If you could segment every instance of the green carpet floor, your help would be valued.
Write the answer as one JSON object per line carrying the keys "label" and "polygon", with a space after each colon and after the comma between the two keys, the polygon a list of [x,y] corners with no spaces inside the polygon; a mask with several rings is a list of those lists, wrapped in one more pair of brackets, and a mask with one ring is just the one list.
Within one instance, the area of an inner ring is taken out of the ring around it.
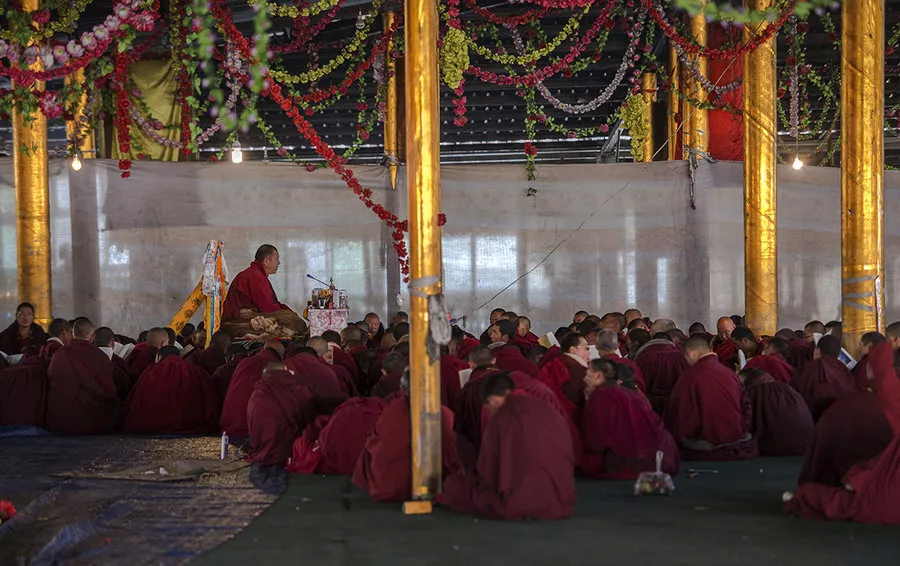
{"label": "green carpet floor", "polygon": [[[671,497],[633,497],[631,482],[578,481],[578,502],[572,519],[555,522],[499,522],[458,515],[443,508],[428,516],[402,516],[399,504],[375,504],[357,497],[348,511],[341,505],[347,478],[291,475],[287,492],[235,538],[196,559],[192,564],[227,565],[313,564],[318,565],[424,565],[529,564],[561,566],[571,564],[759,565],[900,565],[900,527],[805,521],[787,516],[782,510],[781,493],[794,487],[800,459],[761,459],[734,463],[686,463],[676,481],[677,494]],[[690,480],[685,474],[689,468],[717,470],[719,474],[701,474]]]}

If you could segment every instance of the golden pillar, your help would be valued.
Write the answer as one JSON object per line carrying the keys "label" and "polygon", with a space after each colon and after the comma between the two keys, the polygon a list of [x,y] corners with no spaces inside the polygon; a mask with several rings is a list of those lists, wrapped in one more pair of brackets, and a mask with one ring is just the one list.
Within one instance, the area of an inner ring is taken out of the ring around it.
{"label": "golden pillar", "polygon": [[[398,143],[398,102],[396,65],[391,55],[396,44],[392,41],[387,46],[385,57],[386,62],[385,69],[387,76],[385,116],[384,123],[384,155],[390,174],[391,188],[395,190],[399,168]],[[383,17],[383,26],[386,33],[392,27],[396,18],[396,12],[386,12]]]}
{"label": "golden pillar", "polygon": [[842,276],[842,314],[844,347],[854,355],[858,353],[859,340],[864,333],[870,331],[884,332],[884,256],[883,175],[884,31],[884,0],[853,0],[842,2],[841,162],[842,205],[841,210]]}
{"label": "golden pillar", "polygon": [[410,392],[412,447],[412,502],[406,502],[406,513],[430,512],[430,498],[439,492],[441,484],[441,430],[439,356],[432,358],[425,347],[429,327],[428,296],[442,293],[441,233],[438,223],[440,204],[439,95],[437,43],[438,37],[438,21],[437,4],[432,0],[407,0],[405,4],[405,42],[407,53],[405,68],[405,98],[408,109],[406,124],[410,245],[411,296],[410,371]]}
{"label": "golden pillar", "polygon": [[653,161],[655,148],[654,141],[653,104],[657,98],[656,94],[657,90],[657,77],[655,72],[644,72],[642,75],[642,94],[645,105],[645,118],[649,128],[648,136],[643,140],[643,162],[649,162]]}
{"label": "golden pillar", "polygon": [[77,84],[81,85],[82,91],[77,105],[74,110],[73,119],[66,121],[66,131],[68,140],[75,143],[75,155],[82,159],[90,159],[95,157],[94,138],[94,132],[92,124],[83,127],[82,120],[85,114],[88,96],[85,90],[85,78],[84,69],[78,69],[77,71],[66,76],[65,81],[67,85]]}
{"label": "golden pillar", "polygon": [[667,160],[679,160],[681,156],[677,151],[678,140],[680,134],[678,117],[680,106],[680,81],[679,75],[680,69],[677,51],[670,44],[669,51],[669,62],[670,84],[667,102],[668,112],[667,110],[668,153]]}
{"label": "golden pillar", "polygon": [[[50,248],[49,189],[47,136],[47,118],[38,110],[26,115],[15,107],[12,114],[14,175],[17,215],[17,232],[18,290],[19,300],[31,302],[35,308],[35,320],[46,329],[52,318]],[[22,11],[33,12],[39,9],[39,0],[22,0]],[[30,69],[38,71],[43,69],[39,59]],[[44,90],[44,82],[39,82],[31,87],[36,90]]]}
{"label": "golden pillar", "polygon": [[[684,158],[689,157],[688,147],[704,153],[708,152],[708,113],[706,108],[685,104],[685,112],[689,115],[682,117],[685,124],[685,148],[683,152]],[[688,98],[698,105],[706,102],[708,94],[706,89],[689,71],[684,74],[685,82],[685,93]],[[707,44],[707,25],[706,18],[702,13],[692,17],[689,22],[689,26],[696,43],[705,48]],[[691,55],[690,59],[704,79],[708,76],[708,58],[698,55]]]}
{"label": "golden pillar", "polygon": [[[745,309],[746,323],[756,334],[773,336],[778,331],[777,197],[776,168],[777,163],[776,66],[776,38],[772,37],[757,49],[744,55],[743,109],[744,179],[745,286]],[[769,23],[748,23],[744,29],[744,41],[753,40]],[[773,7],[775,0],[744,0],[747,10],[761,11]]]}

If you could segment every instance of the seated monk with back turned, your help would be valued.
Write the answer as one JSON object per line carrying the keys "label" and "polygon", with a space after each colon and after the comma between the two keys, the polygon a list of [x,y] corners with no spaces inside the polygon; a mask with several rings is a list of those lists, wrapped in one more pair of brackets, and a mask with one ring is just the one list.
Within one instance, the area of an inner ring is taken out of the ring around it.
{"label": "seated monk with back turned", "polygon": [[240,272],[232,281],[228,288],[222,315],[223,323],[221,329],[236,338],[255,332],[250,323],[255,318],[261,316],[272,319],[283,329],[291,331],[296,334],[304,334],[307,329],[304,321],[286,305],[279,301],[268,277],[277,272],[280,262],[278,250],[273,245],[265,244],[258,248],[254,260],[247,269]]}
{"label": "seated monk with back turned", "polygon": [[681,449],[682,458],[686,460],[732,460],[752,458],[759,456],[758,450],[749,433],[750,409],[743,401],[741,384],[735,373],[721,363],[703,335],[690,337],[685,344],[685,358],[690,367],[679,378],[672,391],[665,414],[665,424]]}
{"label": "seated monk with back turned", "polygon": [[497,519],[518,520],[529,518],[544,520],[567,518],[573,513],[576,494],[574,479],[575,459],[568,426],[563,416],[544,401],[518,392],[513,381],[505,371],[487,376],[482,386],[482,401],[493,414],[482,441],[476,470],[468,475],[459,470],[446,478],[443,494],[439,500],[455,511]]}

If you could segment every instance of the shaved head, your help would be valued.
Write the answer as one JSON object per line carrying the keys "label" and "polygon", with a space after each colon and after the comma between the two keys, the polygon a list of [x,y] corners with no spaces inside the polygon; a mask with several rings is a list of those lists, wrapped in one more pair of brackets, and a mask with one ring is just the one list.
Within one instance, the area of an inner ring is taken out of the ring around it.
{"label": "shaved head", "polygon": [[626,320],[626,324],[630,324],[632,320],[644,318],[641,311],[637,309],[629,309],[624,312],[624,316]]}
{"label": "shaved head", "polygon": [[169,337],[166,329],[156,327],[149,330],[147,334],[147,342],[151,347],[160,348],[169,345]]}
{"label": "shaved head", "polygon": [[73,334],[76,339],[87,340],[92,341],[94,336],[95,329],[93,324],[88,318],[80,318],[75,323],[73,327]]}
{"label": "shaved head", "polygon": [[315,350],[319,356],[323,356],[327,353],[328,349],[328,344],[326,340],[320,336],[316,336],[309,339],[307,343],[307,346]]}
{"label": "shaved head", "polygon": [[705,336],[701,335],[696,335],[687,339],[684,344],[684,350],[686,351],[697,352],[701,354],[710,353],[712,350]]}

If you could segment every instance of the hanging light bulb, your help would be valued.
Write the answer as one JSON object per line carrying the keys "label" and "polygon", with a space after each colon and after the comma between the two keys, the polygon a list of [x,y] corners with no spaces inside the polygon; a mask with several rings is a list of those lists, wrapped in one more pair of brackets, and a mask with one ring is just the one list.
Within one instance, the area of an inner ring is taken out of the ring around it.
{"label": "hanging light bulb", "polygon": [[263,158],[262,162],[265,164],[269,164],[270,162],[268,154],[268,150],[267,147],[264,147],[264,151]]}
{"label": "hanging light bulb", "polygon": [[366,26],[366,22],[367,16],[360,10],[358,14],[358,16],[356,24],[356,29],[360,30],[364,29]]}
{"label": "hanging light bulb", "polygon": [[804,165],[803,161],[801,160],[799,156],[795,156],[792,166],[794,170],[800,170]]}
{"label": "hanging light bulb", "polygon": [[234,164],[238,164],[242,163],[242,154],[241,145],[239,141],[235,140],[232,146],[231,151],[231,159]]}
{"label": "hanging light bulb", "polygon": [[80,171],[82,167],[82,163],[79,156],[76,154],[73,158],[71,162],[71,168],[75,171]]}

